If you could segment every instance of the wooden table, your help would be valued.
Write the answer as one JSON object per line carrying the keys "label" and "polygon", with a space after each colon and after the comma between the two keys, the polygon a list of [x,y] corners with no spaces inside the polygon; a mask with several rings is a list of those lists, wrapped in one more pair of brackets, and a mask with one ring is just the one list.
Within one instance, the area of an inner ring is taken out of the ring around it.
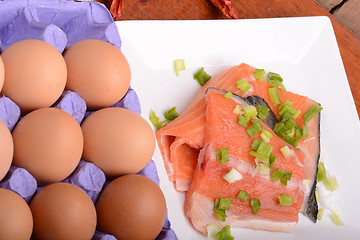
{"label": "wooden table", "polygon": [[[240,18],[246,19],[263,18],[288,17],[313,16],[328,16],[332,23],[350,86],[355,102],[358,114],[360,116],[360,40],[334,17],[314,0],[245,0],[233,0],[233,6],[238,13]],[[162,19],[167,20],[204,19],[219,19],[226,18],[210,1],[206,0],[124,0],[124,11],[121,20],[139,20]]]}

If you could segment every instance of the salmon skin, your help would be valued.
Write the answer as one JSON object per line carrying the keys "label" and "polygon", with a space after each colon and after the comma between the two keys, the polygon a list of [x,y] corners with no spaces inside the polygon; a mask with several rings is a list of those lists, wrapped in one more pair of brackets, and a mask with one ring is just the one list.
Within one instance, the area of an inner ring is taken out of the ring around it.
{"label": "salmon skin", "polygon": [[[187,191],[191,183],[198,160],[198,155],[200,151],[205,145],[205,128],[206,120],[205,116],[206,108],[205,92],[209,87],[213,87],[226,90],[245,98],[251,96],[261,96],[262,101],[266,102],[275,116],[279,114],[279,105],[275,105],[271,100],[268,93],[269,85],[266,80],[260,81],[255,78],[254,73],[255,68],[243,63],[226,70],[213,77],[201,88],[188,108],[176,119],[160,129],[156,133],[157,142],[160,150],[169,179],[174,184],[176,191]],[[305,154],[304,165],[304,184],[306,185],[302,210],[304,215],[316,223],[317,209],[317,203],[315,199],[316,175],[317,166],[320,154],[320,113],[307,123],[309,131],[309,137],[302,138],[297,147]],[[288,91],[283,91],[279,89],[279,94],[282,101],[288,100],[294,103],[294,108],[301,110],[301,113],[296,120],[300,127],[303,127],[303,115],[312,105],[317,103],[311,99]],[[244,95],[237,87],[236,81],[243,78],[247,79],[251,87]],[[266,124],[273,128],[276,119],[274,119]]]}
{"label": "salmon skin", "polygon": [[[254,139],[261,139],[258,133],[251,137],[246,133],[246,129],[237,123],[238,116],[232,112],[236,105],[249,105],[247,100],[234,95],[229,99],[224,98],[224,91],[210,88],[206,92],[206,113],[205,146],[200,152],[193,180],[186,194],[185,207],[185,213],[196,229],[205,234],[207,225],[214,224],[221,226],[229,225],[262,230],[290,232],[294,230],[298,219],[298,214],[301,208],[304,197],[303,186],[303,174],[304,154],[289,144],[272,132],[271,128],[262,122],[262,127],[274,135],[269,144],[273,147],[273,153],[277,158],[269,173],[258,173],[255,168],[254,157],[249,154],[251,145]],[[224,198],[232,200],[230,208],[227,212],[225,222],[219,219],[214,208],[214,203],[216,198]],[[269,175],[279,168],[293,173],[286,186],[278,181],[274,182]],[[233,183],[228,182],[222,177],[233,167],[242,175],[241,179]],[[228,147],[230,161],[220,164],[217,159],[217,149]],[[289,206],[279,205],[278,196],[286,194],[292,197],[294,203]],[[258,199],[261,204],[259,210],[255,215],[250,205],[250,199]],[[286,159],[279,150],[286,145],[294,153]],[[249,199],[245,202],[237,197],[241,190],[245,191],[250,194]]]}

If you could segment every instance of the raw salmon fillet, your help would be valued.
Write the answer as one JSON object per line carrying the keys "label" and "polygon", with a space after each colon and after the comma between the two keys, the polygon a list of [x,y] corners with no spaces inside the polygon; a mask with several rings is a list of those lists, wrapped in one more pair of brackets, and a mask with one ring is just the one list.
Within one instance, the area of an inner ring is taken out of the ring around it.
{"label": "raw salmon fillet", "polygon": [[[194,176],[189,189],[186,194],[185,207],[185,214],[197,230],[205,234],[207,225],[216,224],[221,227],[227,225],[273,231],[291,232],[295,228],[304,197],[303,184],[304,154],[277,136],[266,124],[262,123],[263,128],[274,135],[269,144],[274,147],[273,153],[277,158],[270,174],[278,168],[292,172],[291,180],[285,186],[279,181],[275,182],[271,179],[269,174],[262,175],[255,171],[254,157],[249,154],[251,150],[250,146],[255,138],[261,139],[258,133],[251,137],[246,133],[246,129],[238,124],[238,115],[234,114],[233,110],[237,104],[245,105],[246,103],[233,97],[226,99],[221,90],[208,89],[206,96],[206,116],[204,148],[200,152]],[[216,198],[225,198],[232,199],[230,210],[226,211],[227,218],[224,222],[219,220],[214,209],[214,202]],[[223,177],[232,167],[242,174],[242,179],[230,184]],[[216,156],[217,149],[229,148],[230,161],[225,163],[219,163]],[[293,197],[294,203],[290,206],[279,206],[278,195],[287,194]],[[250,198],[260,199],[261,205],[258,213],[254,214],[250,206]],[[245,203],[237,197],[241,189],[252,195]],[[293,152],[290,157],[285,158],[279,149],[287,145]]]}

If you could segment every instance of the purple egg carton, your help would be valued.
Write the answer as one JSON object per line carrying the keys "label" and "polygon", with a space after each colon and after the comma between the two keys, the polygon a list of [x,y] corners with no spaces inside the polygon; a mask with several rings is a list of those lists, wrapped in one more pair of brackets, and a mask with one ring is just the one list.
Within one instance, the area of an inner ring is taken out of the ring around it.
{"label": "purple egg carton", "polygon": [[[108,42],[121,49],[121,40],[116,26],[109,12],[103,4],[95,2],[77,2],[65,0],[6,0],[0,2],[0,53],[16,42],[27,39],[38,39],[50,43],[61,53],[76,42],[87,39],[96,39]],[[79,186],[87,192],[91,199],[95,202],[102,188],[106,185],[104,173],[92,163],[81,161],[74,172],[64,181]],[[24,169],[12,166],[8,174],[0,183],[0,187],[10,189],[16,192],[28,202],[31,198],[41,187],[37,186],[36,180]],[[84,118],[92,112],[86,112],[86,103],[77,93],[69,91],[65,91],[53,106],[69,113],[81,124]],[[10,99],[5,96],[0,96],[0,118],[8,127],[11,132],[20,117],[20,111],[17,105]],[[112,106],[126,108],[141,115],[140,103],[135,91],[129,87],[127,94],[117,103]],[[147,166],[138,173],[151,179],[159,185],[159,179],[155,163],[151,160]],[[156,240],[173,240],[177,239],[175,232],[171,228],[170,223],[167,217],[163,228]],[[115,239],[113,236],[96,231],[93,239]]]}

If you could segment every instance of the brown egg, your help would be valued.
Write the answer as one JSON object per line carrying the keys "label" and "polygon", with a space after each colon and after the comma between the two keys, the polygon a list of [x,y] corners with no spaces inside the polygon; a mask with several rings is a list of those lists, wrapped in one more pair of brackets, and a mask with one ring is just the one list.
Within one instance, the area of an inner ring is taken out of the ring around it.
{"label": "brown egg", "polygon": [[123,108],[111,108],[98,110],[85,119],[81,126],[84,137],[84,144],[83,159],[93,163],[103,170],[107,177],[112,178],[131,173],[136,173],[146,166],[153,154],[155,146],[155,138],[151,127],[141,116],[134,112]]}
{"label": "brown egg", "polygon": [[20,120],[12,132],[14,144],[14,155],[13,162],[15,166],[21,167],[26,169],[33,175],[40,185],[47,184],[63,180],[75,169],[79,162],[82,154],[83,146],[83,136],[80,126],[74,118],[68,113],[62,110],[54,108],[41,108],[30,113]]}
{"label": "brown egg", "polygon": [[113,235],[119,240],[123,239],[130,240],[151,240],[155,239],[162,229],[166,216],[166,202],[163,194],[160,188],[150,179],[140,175],[131,174],[117,178],[108,184],[100,195],[96,203],[96,208],[98,219],[97,229],[103,232]]}
{"label": "brown egg", "polygon": [[74,44],[68,49],[65,51],[64,56],[68,70],[68,77],[66,87],[68,89],[76,92],[86,101],[88,109],[97,109],[110,106],[119,101],[125,94],[129,87],[131,75],[129,64],[121,51],[111,44],[100,40],[91,39],[81,41]]}
{"label": "brown egg", "polygon": [[0,119],[0,181],[4,178],[8,171],[12,162],[13,154],[14,152],[13,139],[9,130],[5,124]]}
{"label": "brown egg", "polygon": [[10,190],[0,188],[0,239],[23,240],[30,239],[32,233],[33,227],[33,221],[32,214],[28,205],[19,195]]}
{"label": "brown egg", "polygon": [[0,55],[0,90],[1,92],[4,83],[5,73],[5,69],[3,61]]}
{"label": "brown egg", "polygon": [[7,48],[1,55],[5,66],[5,79],[2,93],[13,100],[21,109],[23,114],[38,108],[51,106],[59,97],[63,91],[66,83],[67,73],[65,62],[60,52],[50,44],[40,40],[33,40],[24,40],[16,43]]}
{"label": "brown egg", "polygon": [[55,183],[46,186],[37,193],[31,201],[30,206],[33,216],[34,223],[33,236],[35,240],[40,239],[49,240],[47,239],[57,240],[67,240],[71,239],[82,240],[90,240],[95,232],[97,219],[96,216],[96,211],[93,203],[89,196],[80,188],[74,185],[67,183]]}

